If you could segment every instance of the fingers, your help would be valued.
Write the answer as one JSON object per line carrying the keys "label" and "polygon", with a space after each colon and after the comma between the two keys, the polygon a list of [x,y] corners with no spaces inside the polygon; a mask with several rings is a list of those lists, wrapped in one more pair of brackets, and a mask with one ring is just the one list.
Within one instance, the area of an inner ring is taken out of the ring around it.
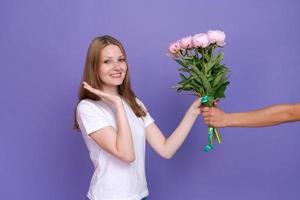
{"label": "fingers", "polygon": [[211,126],[212,125],[213,115],[213,109],[215,108],[206,107],[202,107],[201,112],[202,110],[201,115],[202,113],[204,123],[208,126]]}
{"label": "fingers", "polygon": [[206,107],[202,107],[201,112],[201,113],[204,118],[212,116],[212,108]]}
{"label": "fingers", "polygon": [[89,83],[83,82],[83,87],[88,90],[92,92],[95,92],[96,89],[95,89],[88,84]]}
{"label": "fingers", "polygon": [[204,123],[208,126],[212,126],[211,122],[209,121],[211,120],[204,120]]}
{"label": "fingers", "polygon": [[96,95],[100,96],[101,95],[101,91],[94,88],[89,85],[88,83],[84,82],[83,83],[83,88],[84,88],[93,93]]}
{"label": "fingers", "polygon": [[203,106],[202,108],[202,112],[209,112],[210,110],[210,108],[209,107]]}
{"label": "fingers", "polygon": [[91,91],[92,89],[92,88],[88,83],[84,82],[83,83],[83,87],[88,90]]}
{"label": "fingers", "polygon": [[194,108],[197,108],[201,106],[201,103],[198,97],[192,104],[193,109]]}
{"label": "fingers", "polygon": [[210,126],[212,121],[212,118],[210,116],[206,116],[204,117],[203,115],[203,120],[206,125]]}
{"label": "fingers", "polygon": [[202,111],[201,108],[197,108],[196,110],[196,114],[199,115],[203,112]]}
{"label": "fingers", "polygon": [[96,95],[103,101],[114,107],[115,107],[122,104],[122,101],[120,97],[116,95],[113,95],[109,93],[104,92],[99,89],[96,89],[91,86],[86,82],[84,80],[83,84],[83,88]]}

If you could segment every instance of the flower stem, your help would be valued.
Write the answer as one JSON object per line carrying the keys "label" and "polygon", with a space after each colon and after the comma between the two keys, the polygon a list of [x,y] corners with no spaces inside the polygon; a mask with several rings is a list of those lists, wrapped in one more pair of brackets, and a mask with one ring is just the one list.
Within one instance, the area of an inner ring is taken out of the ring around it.
{"label": "flower stem", "polygon": [[212,46],[211,51],[211,60],[213,58],[214,50],[214,46]]}

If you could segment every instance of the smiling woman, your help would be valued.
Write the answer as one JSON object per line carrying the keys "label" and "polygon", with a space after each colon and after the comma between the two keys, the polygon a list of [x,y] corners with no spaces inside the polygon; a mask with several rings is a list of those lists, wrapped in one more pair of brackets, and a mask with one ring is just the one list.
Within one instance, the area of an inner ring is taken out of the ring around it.
{"label": "smiling woman", "polygon": [[[132,116],[145,117],[146,113],[139,103],[138,104],[134,94],[130,86],[126,56],[124,49],[121,43],[111,36],[97,37],[92,41],[88,50],[82,81],[83,85],[80,86],[79,93],[79,102],[75,114],[75,129],[80,128],[85,142],[90,153],[91,159],[94,165],[95,169],[88,194],[88,198],[93,200],[102,199],[142,199],[148,195],[144,173],[142,154],[135,155],[133,145],[133,141],[125,112],[123,106],[125,106],[133,112]],[[136,149],[143,148],[144,137],[135,137]],[[149,115],[143,123],[149,123],[153,121]],[[140,161],[133,164],[129,165],[137,156],[139,157]],[[137,172],[141,172],[137,177]]]}
{"label": "smiling woman", "polygon": [[102,50],[102,57],[100,61],[99,74],[101,80],[104,84],[102,90],[105,92],[111,92],[117,95],[117,91],[113,90],[117,87],[115,86],[121,85],[125,77],[127,70],[127,66],[126,59],[119,47],[115,45],[111,44],[107,46]]}
{"label": "smiling woman", "polygon": [[[124,99],[130,106],[133,110],[135,114],[139,117],[145,116],[145,112],[136,101],[134,92],[132,91],[130,81],[128,69],[127,59],[126,53],[122,44],[117,40],[110,36],[106,35],[104,36],[96,37],[91,43],[88,50],[86,58],[84,70],[82,80],[88,83],[93,88],[108,92],[111,91],[115,94],[121,95]],[[79,92],[79,101],[84,99],[99,100],[101,99],[99,95],[84,89],[83,85],[80,85]],[[78,129],[79,127],[75,116],[75,128]],[[117,74],[121,74],[120,78],[114,76],[120,76]]]}
{"label": "smiling woman", "polygon": [[75,128],[80,129],[90,154],[90,157],[94,165],[95,169],[90,185],[89,191],[87,197],[92,200],[137,200],[146,199],[149,194],[145,174],[145,142],[146,140],[155,151],[164,158],[171,158],[182,144],[187,136],[200,111],[200,104],[199,100],[195,101],[188,110],[176,130],[166,139],[159,129],[143,104],[135,95],[131,88],[125,50],[120,42],[111,36],[102,36],[94,39],[91,44],[88,51],[82,81],[79,92],[79,102],[76,109],[75,116]]}

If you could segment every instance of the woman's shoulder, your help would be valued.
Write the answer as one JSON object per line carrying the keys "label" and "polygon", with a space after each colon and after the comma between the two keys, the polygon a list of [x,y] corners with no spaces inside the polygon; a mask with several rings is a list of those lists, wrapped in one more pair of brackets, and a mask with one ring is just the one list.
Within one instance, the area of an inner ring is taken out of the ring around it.
{"label": "woman's shoulder", "polygon": [[108,106],[107,103],[104,102],[100,100],[84,99],[80,101],[77,106],[77,109],[88,109],[105,110],[110,110],[109,104]]}
{"label": "woman's shoulder", "polygon": [[81,100],[78,104],[77,107],[77,109],[78,111],[93,109],[101,107],[103,107],[102,102],[98,100],[86,99]]}
{"label": "woman's shoulder", "polygon": [[96,105],[96,101],[94,100],[88,99],[84,99],[82,100],[78,103],[77,108],[79,107],[83,107]]}
{"label": "woman's shoulder", "polygon": [[146,107],[140,98],[136,97],[135,96],[136,101],[140,107],[141,106],[147,113],[147,111]]}
{"label": "woman's shoulder", "polygon": [[139,97],[135,97],[136,102],[140,105],[144,103],[142,101]]}

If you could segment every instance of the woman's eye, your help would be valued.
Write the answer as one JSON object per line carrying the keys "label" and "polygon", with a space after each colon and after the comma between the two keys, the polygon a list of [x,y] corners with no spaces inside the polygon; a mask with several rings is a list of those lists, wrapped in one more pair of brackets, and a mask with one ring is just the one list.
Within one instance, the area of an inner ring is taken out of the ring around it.
{"label": "woman's eye", "polygon": [[104,60],[105,65],[106,64],[108,64],[112,61],[108,60]]}
{"label": "woman's eye", "polygon": [[127,60],[125,58],[121,58],[120,60],[119,58],[119,62],[125,62]]}

